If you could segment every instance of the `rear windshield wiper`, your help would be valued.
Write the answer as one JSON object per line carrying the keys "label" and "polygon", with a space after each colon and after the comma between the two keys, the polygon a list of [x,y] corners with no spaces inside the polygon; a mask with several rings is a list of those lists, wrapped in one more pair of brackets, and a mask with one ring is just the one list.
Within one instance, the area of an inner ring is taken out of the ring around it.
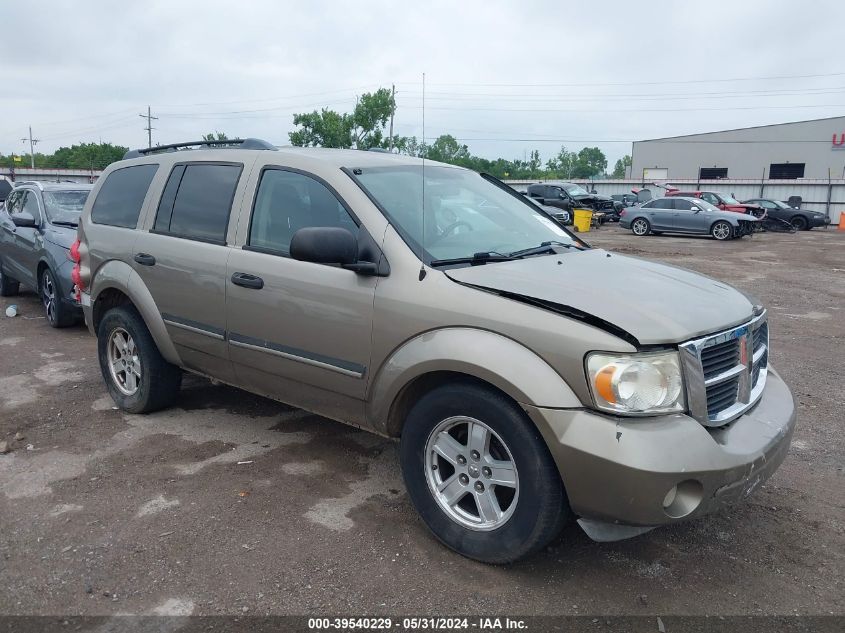
{"label": "rear windshield wiper", "polygon": [[468,263],[474,265],[479,265],[494,262],[510,261],[518,258],[516,257],[494,252],[478,252],[469,257],[463,257],[457,258],[432,260],[430,266],[434,267]]}
{"label": "rear windshield wiper", "polygon": [[60,226],[64,226],[71,227],[75,228],[78,227],[78,223],[69,221],[57,220],[53,220],[52,224]]}
{"label": "rear windshield wiper", "polygon": [[553,254],[556,253],[555,247],[573,248],[577,250],[583,250],[582,248],[572,243],[569,243],[557,241],[546,241],[537,246],[515,251],[508,254],[509,257],[516,258],[539,254],[549,253]]}

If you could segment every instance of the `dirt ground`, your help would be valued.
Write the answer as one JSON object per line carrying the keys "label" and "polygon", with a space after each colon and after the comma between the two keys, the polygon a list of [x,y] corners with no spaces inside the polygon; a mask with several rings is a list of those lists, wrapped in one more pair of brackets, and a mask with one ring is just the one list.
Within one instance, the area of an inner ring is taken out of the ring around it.
{"label": "dirt ground", "polygon": [[660,529],[631,540],[607,544],[592,543],[574,524],[552,546],[531,559],[505,568],[477,564],[447,550],[427,532],[404,493],[394,443],[290,407],[197,378],[187,378],[177,408],[146,416],[126,415],[114,409],[98,369],[95,340],[84,327],[50,330],[32,293],[0,300],[0,308],[16,302],[21,313],[14,320],[0,315],[0,436],[13,450],[0,458],[0,614],[98,615],[121,614],[498,614],[845,614],[845,465],[843,363],[845,352],[845,232],[821,230],[792,235],[769,234],[721,244],[707,238],[635,237],[613,225],[588,234],[593,245],[698,270],[757,295],[769,308],[773,363],[794,390],[800,421],[789,455],[780,470],[744,504],[693,522]]}

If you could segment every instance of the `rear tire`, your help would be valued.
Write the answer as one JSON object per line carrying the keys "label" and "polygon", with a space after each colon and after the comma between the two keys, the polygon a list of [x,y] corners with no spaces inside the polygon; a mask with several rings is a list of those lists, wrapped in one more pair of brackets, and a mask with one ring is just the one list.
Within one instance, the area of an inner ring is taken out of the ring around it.
{"label": "rear tire", "polygon": [[17,295],[19,291],[19,282],[5,274],[3,270],[2,264],[0,264],[0,295],[5,297]]}
{"label": "rear tire", "polygon": [[[424,522],[440,541],[462,555],[485,563],[504,564],[525,557],[547,545],[560,531],[565,521],[572,516],[558,470],[540,433],[519,407],[505,395],[466,380],[443,385],[423,396],[412,408],[406,420],[400,443],[400,461],[409,496]],[[490,483],[499,478],[500,484]]]}
{"label": "rear tire", "polygon": [[68,305],[62,301],[60,287],[57,282],[55,277],[49,268],[44,268],[39,281],[39,292],[45,311],[45,315],[50,326],[56,328],[60,328],[67,327],[74,324],[76,320],[76,316]]}
{"label": "rear tire", "polygon": [[642,218],[637,218],[632,222],[631,227],[633,234],[639,236],[643,236],[648,235],[651,229],[650,224],[646,219]]}
{"label": "rear tire", "polygon": [[720,241],[726,241],[731,239],[734,235],[734,230],[732,225],[728,222],[721,220],[714,223],[711,228],[711,235],[716,239]]}
{"label": "rear tire", "polygon": [[121,306],[109,310],[104,316],[98,328],[98,355],[101,371],[111,396],[118,408],[131,413],[147,413],[167,407],[175,400],[181,387],[182,371],[164,359],[139,313],[132,306]]}

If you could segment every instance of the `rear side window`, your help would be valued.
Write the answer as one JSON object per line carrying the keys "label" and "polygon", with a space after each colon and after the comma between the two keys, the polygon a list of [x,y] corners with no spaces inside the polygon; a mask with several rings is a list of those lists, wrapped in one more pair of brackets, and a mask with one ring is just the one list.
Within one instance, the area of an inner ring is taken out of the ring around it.
{"label": "rear side window", "polygon": [[100,189],[94,202],[91,213],[91,219],[93,223],[129,228],[136,227],[143,202],[150,184],[158,168],[156,164],[147,164],[121,168],[110,173]]}
{"label": "rear side window", "polygon": [[225,237],[236,187],[242,170],[242,165],[220,164],[187,164],[174,167],[162,194],[153,230],[158,233],[163,233],[184,238],[221,244],[225,243]]}

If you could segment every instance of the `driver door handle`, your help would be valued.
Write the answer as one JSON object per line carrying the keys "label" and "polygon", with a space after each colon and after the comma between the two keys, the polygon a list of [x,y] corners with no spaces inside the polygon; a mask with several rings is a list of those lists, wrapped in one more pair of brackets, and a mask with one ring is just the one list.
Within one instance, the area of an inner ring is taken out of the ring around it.
{"label": "driver door handle", "polygon": [[236,285],[251,289],[262,289],[264,284],[263,279],[257,276],[248,273],[234,272],[231,278],[232,283]]}

